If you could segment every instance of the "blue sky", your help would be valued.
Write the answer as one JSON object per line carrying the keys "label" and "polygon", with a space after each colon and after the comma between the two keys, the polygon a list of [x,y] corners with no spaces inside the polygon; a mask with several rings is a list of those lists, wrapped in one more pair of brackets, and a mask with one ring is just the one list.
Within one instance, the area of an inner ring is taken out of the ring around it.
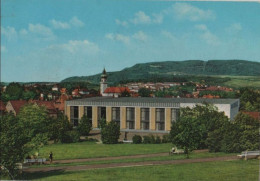
{"label": "blue sky", "polygon": [[82,76],[100,73],[104,67],[109,71],[117,71],[135,64],[140,63],[157,61],[198,59],[202,60],[217,59],[242,59],[260,62],[260,2],[210,2],[170,1],[135,1],[113,0],[107,1],[79,0],[1,0],[1,81],[18,81],[22,82],[35,81],[58,81],[71,76]]}

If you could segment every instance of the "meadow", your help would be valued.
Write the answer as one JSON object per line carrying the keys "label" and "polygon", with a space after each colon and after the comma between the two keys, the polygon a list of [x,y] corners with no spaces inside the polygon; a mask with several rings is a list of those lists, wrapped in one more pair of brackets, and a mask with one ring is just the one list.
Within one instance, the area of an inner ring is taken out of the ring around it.
{"label": "meadow", "polygon": [[107,144],[98,144],[94,142],[77,142],[79,143],[61,144],[51,144],[40,148],[39,153],[39,157],[44,158],[48,158],[50,152],[53,152],[54,160],[68,159],[91,158],[105,157],[120,156],[132,155],[143,154],[160,153],[167,152],[171,149],[172,145],[171,143],[163,144]]}
{"label": "meadow", "polygon": [[34,180],[99,180],[140,180],[144,181],[149,180],[149,181],[162,180],[166,181],[169,180],[175,180],[190,181],[194,180],[207,181],[227,181],[251,181],[258,180],[259,160],[250,160],[246,161],[242,160],[237,160],[235,161],[221,161],[217,162],[197,163],[186,164],[172,165],[148,166],[129,167],[117,168],[101,169],[81,171],[55,171],[30,173],[24,174],[21,179]]}

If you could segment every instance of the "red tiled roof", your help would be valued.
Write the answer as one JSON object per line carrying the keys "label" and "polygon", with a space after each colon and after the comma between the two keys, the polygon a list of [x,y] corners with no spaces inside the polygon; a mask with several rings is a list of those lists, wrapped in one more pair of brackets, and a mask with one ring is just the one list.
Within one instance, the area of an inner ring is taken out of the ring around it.
{"label": "red tiled roof", "polygon": [[32,101],[32,103],[35,103],[40,106],[45,106],[46,108],[46,109],[50,110],[55,109],[54,102],[52,101],[42,101],[34,100],[36,101]]}
{"label": "red tiled roof", "polygon": [[62,93],[66,93],[66,88],[61,88],[60,91]]}
{"label": "red tiled roof", "polygon": [[11,100],[10,102],[16,113],[17,114],[18,114],[22,106],[23,106],[28,102],[24,100]]}
{"label": "red tiled roof", "polygon": [[54,104],[55,108],[61,111],[65,111],[64,110],[65,105],[64,102],[58,102]]}
{"label": "red tiled roof", "polygon": [[260,112],[243,112],[243,113],[248,115],[257,120],[260,120]]}
{"label": "red tiled roof", "polygon": [[110,87],[106,88],[107,89],[103,92],[106,93],[121,93],[125,91],[126,91],[130,93],[130,91],[128,87]]}
{"label": "red tiled roof", "polygon": [[0,100],[0,111],[5,111],[6,109],[6,107],[3,101]]}

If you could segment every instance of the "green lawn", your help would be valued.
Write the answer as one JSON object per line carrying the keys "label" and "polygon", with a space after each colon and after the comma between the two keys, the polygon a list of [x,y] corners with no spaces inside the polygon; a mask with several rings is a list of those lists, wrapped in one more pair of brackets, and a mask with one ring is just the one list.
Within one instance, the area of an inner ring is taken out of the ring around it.
{"label": "green lawn", "polygon": [[[109,160],[91,161],[80,162],[72,163],[60,163],[44,165],[34,165],[30,166],[31,168],[46,167],[54,167],[65,166],[84,165],[102,164],[119,163],[125,163],[149,161],[156,161],[175,160],[186,159],[186,155],[182,154],[178,155],[176,155],[158,156],[142,158],[131,158],[123,159]],[[229,156],[236,155],[238,154],[232,153],[233,154],[221,153],[222,152],[214,153],[204,152],[202,153],[191,153],[190,156],[191,159],[198,158],[207,158],[214,157]]]}
{"label": "green lawn", "polygon": [[39,152],[39,156],[44,158],[48,158],[50,151],[52,151],[55,160],[66,159],[86,158],[107,157],[115,156],[132,155],[143,154],[156,153],[169,152],[169,151],[172,146],[173,145],[169,143],[167,144],[116,144],[112,145],[98,144],[91,142],[79,142],[81,143],[59,144],[53,144],[42,147]]}
{"label": "green lawn", "polygon": [[186,164],[172,165],[148,166],[131,167],[117,168],[103,169],[80,171],[70,171],[66,172],[62,171],[33,173],[24,175],[21,179],[55,180],[98,180],[135,180],[146,181],[144,180],[152,181],[159,180],[170,181],[175,180],[190,181],[194,180],[195,181],[199,180],[202,181],[220,181],[224,180],[231,181],[258,181],[259,160],[250,160],[246,161],[242,160],[237,160],[235,161],[221,161],[217,162],[197,163]]}

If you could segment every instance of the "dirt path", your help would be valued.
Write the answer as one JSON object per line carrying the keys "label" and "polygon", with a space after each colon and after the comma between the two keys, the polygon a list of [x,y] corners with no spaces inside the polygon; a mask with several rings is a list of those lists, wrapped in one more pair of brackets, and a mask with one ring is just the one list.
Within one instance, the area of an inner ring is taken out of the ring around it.
{"label": "dirt path", "polygon": [[142,166],[157,165],[176,164],[196,163],[201,162],[223,161],[230,160],[234,160],[238,159],[237,156],[226,156],[222,157],[207,158],[189,159],[176,160],[156,161],[146,161],[142,162],[126,163],[115,163],[103,164],[87,165],[69,166],[51,167],[33,168],[29,168],[23,170],[26,172],[40,172],[59,171],[77,171],[82,170],[97,169],[108,168],[127,167]]}

